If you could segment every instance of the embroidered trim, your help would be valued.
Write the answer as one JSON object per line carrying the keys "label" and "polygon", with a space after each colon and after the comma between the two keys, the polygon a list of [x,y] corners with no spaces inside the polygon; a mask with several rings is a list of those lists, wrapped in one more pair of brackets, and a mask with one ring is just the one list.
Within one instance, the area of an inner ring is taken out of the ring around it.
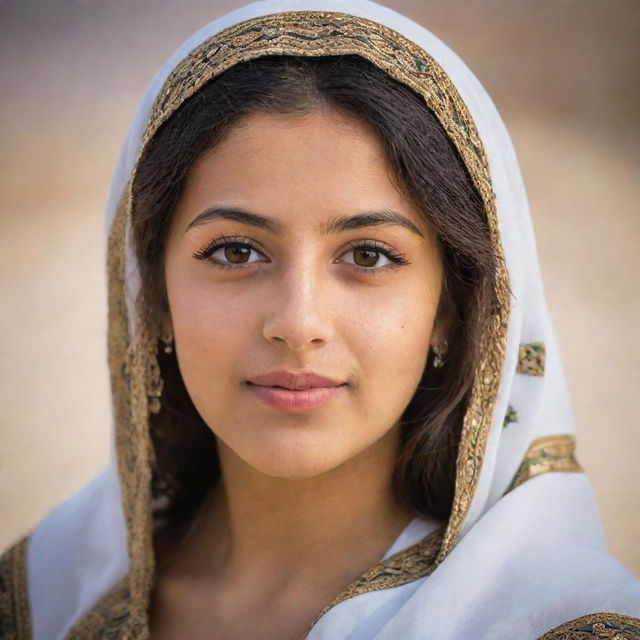
{"label": "embroidered trim", "polygon": [[540,342],[519,345],[519,351],[518,362],[516,372],[527,375],[539,376],[543,376],[545,369],[545,361],[546,351],[544,343]]}
{"label": "embroidered trim", "polygon": [[[324,614],[339,603],[363,593],[399,586],[428,575],[435,569],[435,558],[441,546],[444,527],[430,533],[417,543],[391,556],[366,572],[321,611],[311,624],[303,638],[307,637],[313,627]],[[99,637],[111,640],[142,637],[146,623],[140,620],[136,621],[131,618],[129,607],[131,597],[128,587],[128,577],[125,577],[111,589],[69,634],[66,640],[85,640],[99,632]]]}
{"label": "embroidered trim", "polygon": [[27,535],[11,547],[0,557],[0,637],[4,640],[29,640],[32,636],[28,595],[26,562],[29,539]]}
{"label": "embroidered trim", "polygon": [[640,619],[624,615],[609,613],[597,613],[580,617],[553,629],[541,636],[538,640],[572,640],[604,638],[611,640],[640,640]]}
{"label": "embroidered trim", "polygon": [[[92,636],[104,627],[102,638],[115,638],[144,637],[146,633],[146,612],[154,570],[151,517],[150,460],[150,443],[148,421],[149,399],[153,397],[153,363],[157,363],[145,319],[136,317],[135,344],[131,335],[125,283],[125,262],[130,210],[130,183],[128,183],[119,202],[109,235],[107,264],[108,280],[108,348],[116,442],[117,459],[123,511],[127,528],[130,565],[137,567],[77,622],[67,637],[73,640],[83,640]],[[113,612],[105,611],[110,606],[116,607]],[[121,608],[126,608],[127,616]]]}
{"label": "embroidered trim", "polygon": [[582,468],[575,458],[575,439],[571,434],[541,437],[535,440],[530,445],[519,468],[505,494],[528,480],[544,473],[556,471],[573,472],[583,472]]}
{"label": "embroidered trim", "polygon": [[[436,562],[441,562],[452,549],[470,505],[477,485],[503,364],[509,309],[508,280],[486,154],[467,108],[441,67],[417,45],[391,29],[366,19],[335,12],[298,11],[259,17],[233,26],[215,35],[193,51],[173,70],[154,104],[130,181],[125,189],[109,235],[108,258],[109,298],[109,359],[116,426],[116,441],[123,505],[127,528],[131,571],[127,578],[131,620],[146,626],[146,612],[153,581],[154,566],[151,517],[149,411],[156,407],[157,381],[153,373],[157,370],[156,343],[147,318],[136,316],[134,337],[130,335],[125,286],[125,260],[132,199],[131,184],[144,147],[164,121],[189,97],[207,82],[236,63],[266,55],[324,55],[355,54],[364,57],[423,96],[458,150],[483,201],[497,264],[496,313],[483,339],[483,359],[476,373],[469,407],[464,419],[457,463],[456,484],[453,507]],[[384,589],[416,579],[416,575],[401,573],[388,575]],[[358,593],[375,589],[381,582],[370,580],[362,584]],[[95,629],[80,622],[76,629]]]}
{"label": "embroidered trim", "polygon": [[404,550],[389,557],[375,567],[366,572],[320,612],[311,624],[308,630],[301,640],[305,640],[312,629],[322,616],[339,603],[363,593],[401,586],[430,574],[436,567],[435,559],[441,547],[444,531],[444,527],[431,532],[420,541]]}
{"label": "embroidered trim", "polygon": [[146,620],[136,620],[132,617],[130,608],[131,598],[129,587],[129,576],[125,576],[108,592],[103,596],[84,618],[79,621],[66,636],[66,640],[85,640],[89,638],[100,638],[106,640],[121,640],[146,637]]}

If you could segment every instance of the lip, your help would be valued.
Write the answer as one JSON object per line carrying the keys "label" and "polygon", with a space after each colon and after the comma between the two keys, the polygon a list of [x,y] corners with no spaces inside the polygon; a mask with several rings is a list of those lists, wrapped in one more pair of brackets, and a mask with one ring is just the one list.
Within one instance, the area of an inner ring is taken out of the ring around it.
{"label": "lip", "polygon": [[256,385],[248,382],[247,386],[250,392],[260,400],[273,408],[283,411],[293,413],[308,411],[320,408],[342,393],[346,388],[346,384],[330,387],[317,387],[301,390],[295,390],[272,386]]}
{"label": "lip", "polygon": [[345,391],[348,385],[327,377],[309,372],[298,373],[282,371],[255,376],[246,382],[249,391],[260,400],[273,408],[290,413],[309,411],[323,406]]}
{"label": "lip", "polygon": [[305,390],[313,388],[324,388],[341,386],[341,382],[322,375],[311,372],[293,372],[282,370],[254,376],[247,381],[255,385],[274,387],[280,387],[292,390]]}

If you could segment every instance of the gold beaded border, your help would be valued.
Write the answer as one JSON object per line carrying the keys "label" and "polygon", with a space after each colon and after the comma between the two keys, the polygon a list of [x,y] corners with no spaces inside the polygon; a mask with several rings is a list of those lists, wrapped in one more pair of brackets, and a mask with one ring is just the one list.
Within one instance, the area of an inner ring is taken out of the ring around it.
{"label": "gold beaded border", "polygon": [[575,458],[575,438],[571,433],[541,437],[534,440],[530,445],[517,472],[505,493],[509,492],[528,480],[544,473],[557,471],[572,472],[583,472],[582,468]]}
{"label": "gold beaded border", "polygon": [[577,618],[545,633],[539,640],[572,640],[606,638],[613,640],[640,640],[640,619],[625,615],[604,612],[591,614]]}
{"label": "gold beaded border", "polygon": [[339,603],[364,593],[390,588],[398,587],[431,574],[436,566],[436,558],[442,544],[444,528],[439,528],[428,534],[420,541],[384,560],[357,579],[322,610],[316,617],[301,640],[305,640],[311,630],[324,614]]}

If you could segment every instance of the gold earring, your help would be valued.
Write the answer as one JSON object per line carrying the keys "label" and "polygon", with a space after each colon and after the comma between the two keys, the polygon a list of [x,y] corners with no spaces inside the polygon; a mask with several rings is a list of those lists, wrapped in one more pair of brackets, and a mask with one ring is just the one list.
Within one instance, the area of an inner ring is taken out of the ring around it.
{"label": "gold earring", "polygon": [[445,357],[448,350],[448,344],[446,340],[441,343],[441,344],[433,346],[434,357],[432,362],[433,368],[442,368],[445,363]]}

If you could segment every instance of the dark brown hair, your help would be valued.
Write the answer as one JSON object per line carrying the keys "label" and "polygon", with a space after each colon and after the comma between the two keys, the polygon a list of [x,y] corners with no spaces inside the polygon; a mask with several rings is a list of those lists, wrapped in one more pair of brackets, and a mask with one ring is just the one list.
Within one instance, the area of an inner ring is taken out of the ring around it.
{"label": "dark brown hair", "polygon": [[[190,169],[201,154],[216,145],[240,117],[255,113],[307,114],[317,109],[341,109],[366,121],[377,134],[397,184],[421,212],[437,238],[444,266],[444,283],[438,313],[447,318],[449,347],[444,368],[433,368],[431,355],[413,398],[401,416],[401,448],[394,475],[396,499],[416,512],[447,520],[454,495],[457,448],[486,324],[492,314],[496,264],[482,201],[456,149],[422,97],[368,61],[356,55],[318,57],[268,56],[237,64],[201,88],[172,114],[149,142],[141,158],[134,181],[133,230],[143,285],[140,303],[151,318],[161,318],[168,308],[163,269],[164,247],[171,216],[183,192]],[[155,452],[153,492],[158,501],[155,511],[157,530],[179,531],[186,524],[220,475],[215,438],[191,402],[177,366],[175,354],[167,355],[159,348],[158,357],[165,385],[160,414],[151,414],[151,435]]]}

